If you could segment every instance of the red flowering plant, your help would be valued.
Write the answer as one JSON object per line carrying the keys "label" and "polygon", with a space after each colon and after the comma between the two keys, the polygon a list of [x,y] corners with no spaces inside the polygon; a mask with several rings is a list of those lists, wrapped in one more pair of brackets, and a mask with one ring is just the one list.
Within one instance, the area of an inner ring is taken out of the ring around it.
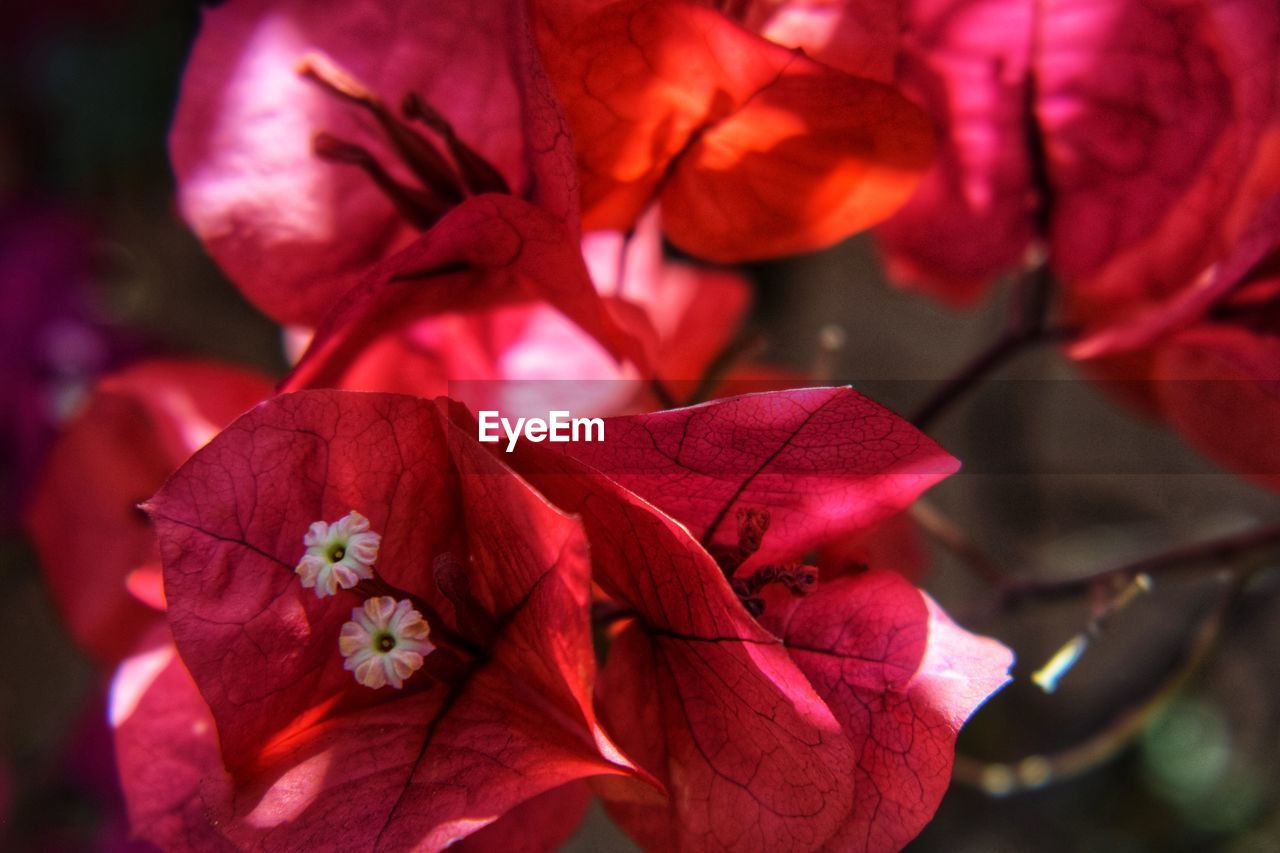
{"label": "red flowering plant", "polygon": [[[171,629],[180,660],[166,644],[128,662],[117,677],[113,709],[119,755],[136,828],[165,847],[224,843],[270,849],[340,839],[343,846],[439,848],[462,838],[486,846],[532,812],[547,844],[573,830],[572,810],[547,820],[545,797],[581,805],[581,790],[560,786],[590,776],[621,824],[646,846],[893,849],[920,831],[946,786],[952,740],[971,711],[1006,679],[1009,651],[955,627],[928,597],[891,572],[823,574],[791,559],[816,545],[875,523],[954,469],[955,461],[895,416],[845,388],[745,396],[690,409],[608,420],[609,442],[568,446],[564,454],[515,454],[519,476],[475,441],[471,416],[414,398],[317,390],[281,396],[243,417],[192,458],[148,505],[161,540]],[[591,612],[615,633],[596,697],[608,729],[595,721]],[[591,608],[590,579],[608,595]]]}
{"label": "red flowering plant", "polygon": [[956,461],[904,421],[849,389],[833,388],[751,395],[686,409],[609,419],[607,442],[571,444],[562,456],[528,452],[520,471],[562,507],[580,514],[592,544],[597,580],[611,600],[605,611],[618,622],[599,690],[602,713],[628,752],[667,786],[665,801],[633,783],[603,781],[597,785],[613,818],[647,849],[897,850],[919,832],[947,788],[955,734],[974,709],[1007,680],[1008,649],[956,627],[929,597],[890,571],[819,571],[801,559],[810,549],[883,521],[956,468]]}
{"label": "red flowering plant", "polygon": [[573,136],[581,176],[584,227],[628,230],[653,202],[661,205],[665,233],[680,249],[709,260],[727,262],[779,256],[828,246],[885,218],[903,203],[932,158],[932,131],[923,114],[896,91],[873,78],[853,76],[748,30],[739,19],[755,13],[757,4],[573,0],[535,3],[539,46]]}
{"label": "red flowering plant", "polygon": [[207,11],[187,69],[170,143],[182,211],[207,248],[250,300],[279,322],[319,328],[304,367],[313,384],[333,384],[341,367],[376,336],[425,315],[533,300],[548,301],[595,338],[615,357],[644,361],[638,345],[610,314],[592,286],[580,256],[572,147],[533,47],[522,3],[507,0],[442,7],[384,2],[312,4],[245,0]]}
{"label": "red flowering plant", "polygon": [[[314,391],[278,397],[242,417],[184,465],[148,505],[161,541],[170,628],[181,661],[164,646],[128,663],[118,676],[113,711],[121,766],[136,830],[164,847],[234,846],[268,849],[334,844],[349,848],[440,849],[485,827],[519,804],[588,775],[639,773],[597,724],[591,698],[594,674],[588,613],[590,570],[581,524],[553,508],[426,401],[393,395]],[[566,820],[534,822],[554,838],[573,826]],[[555,802],[581,802],[576,791],[557,793]]]}
{"label": "red flowering plant", "polygon": [[[133,832],[163,849],[553,849],[573,835],[592,796],[631,839],[650,850],[898,850],[933,817],[952,776],[1038,785],[1059,769],[1047,759],[984,775],[956,759],[956,736],[975,710],[1010,679],[1011,650],[957,625],[915,582],[925,563],[915,521],[995,587],[995,612],[1038,595],[1092,589],[1099,603],[1085,633],[1035,679],[1050,690],[1112,613],[1149,585],[1149,562],[1054,585],[1013,578],[920,496],[960,466],[920,429],[1021,345],[1070,333],[1070,354],[1116,376],[1167,379],[1134,395],[1227,463],[1275,485],[1276,351],[1275,10],[1256,1],[1103,4],[862,0],[481,0],[471,3],[232,0],[207,9],[187,69],[169,143],[182,213],[219,266],[298,346],[280,383],[215,364],[146,363],[106,381],[55,449],[27,518],[57,602],[78,641],[116,668],[110,714]],[[814,251],[876,224],[892,270],[963,303],[1035,248],[1013,328],[909,422],[845,386],[726,396],[725,377],[809,384],[796,372],[762,368],[746,338],[753,296],[741,270],[673,260],[665,247],[720,265]],[[532,415],[558,408],[601,417],[598,439],[487,443],[484,415]],[[1275,529],[1206,547],[1231,554],[1280,541]],[[1063,325],[1047,321],[1054,280],[1062,284]],[[1244,425],[1223,434],[1223,411]]]}
{"label": "red flowering plant", "polygon": [[[877,231],[890,268],[901,279],[955,303],[969,303],[986,292],[994,277],[1031,262],[1020,274],[1021,307],[1001,342],[974,362],[986,371],[1029,342],[1067,338],[1067,354],[1115,388],[1232,467],[1266,483],[1276,469],[1261,427],[1234,434],[1210,427],[1199,410],[1270,410],[1275,363],[1268,341],[1276,334],[1263,289],[1246,290],[1242,278],[1274,235],[1280,110],[1280,17],[1272,3],[1036,4],[1017,2],[904,3],[898,80],[946,130],[937,161],[908,204]],[[1062,324],[1045,322],[1056,291],[1060,296]]]}

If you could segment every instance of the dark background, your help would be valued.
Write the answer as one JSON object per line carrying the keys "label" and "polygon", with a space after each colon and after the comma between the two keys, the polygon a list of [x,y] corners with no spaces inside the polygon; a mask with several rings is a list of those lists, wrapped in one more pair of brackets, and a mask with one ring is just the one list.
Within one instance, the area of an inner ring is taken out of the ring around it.
{"label": "dark background", "polygon": [[[0,275],[5,388],[0,557],[0,850],[130,850],[115,786],[101,696],[110,678],[74,648],[57,618],[19,524],[23,494],[57,425],[99,373],[147,354],[206,354],[282,372],[278,331],[226,282],[176,216],[164,142],[184,56],[199,20],[195,4],[151,0],[18,3],[0,26]],[[1240,596],[1202,667],[1184,667],[1192,639],[1227,589],[1223,578],[1202,570],[1157,579],[1155,589],[1112,618],[1103,636],[1051,696],[1042,694],[1027,677],[1090,618],[1088,595],[1007,609],[955,559],[941,552],[922,582],[963,625],[1004,639],[1017,652],[1016,681],[977,714],[961,737],[956,781],[933,822],[910,849],[952,851],[1280,850],[1280,715],[1280,611],[1276,572],[1262,571]],[[1023,356],[929,430],[966,468],[928,496],[1010,573],[1058,577],[1088,574],[1148,553],[1280,518],[1280,501],[1206,462],[1171,433],[1128,413],[1048,347]],[[958,313],[885,284],[870,239],[858,238],[830,252],[754,267],[760,293],[753,321],[766,337],[768,361],[854,386],[897,411],[909,412],[966,358],[999,333],[1003,293],[976,309]],[[1063,750],[1133,719],[1136,737],[1114,738],[1107,756],[1082,761],[1074,778],[1042,778]],[[631,849],[595,812],[573,850]],[[996,798],[979,789],[1007,784],[1011,764],[1040,787]],[[1138,715],[1159,685],[1185,670],[1187,687]],[[824,328],[840,326],[844,347],[823,355]]]}

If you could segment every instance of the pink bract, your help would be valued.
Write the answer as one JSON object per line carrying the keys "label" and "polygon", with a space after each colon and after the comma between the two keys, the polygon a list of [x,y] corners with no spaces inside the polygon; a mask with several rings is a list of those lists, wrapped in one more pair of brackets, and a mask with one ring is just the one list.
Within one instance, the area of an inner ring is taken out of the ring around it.
{"label": "pink bract", "polygon": [[[591,698],[594,669],[588,620],[589,576],[585,540],[578,522],[556,511],[465,434],[448,424],[434,403],[396,395],[316,391],[279,396],[240,419],[189,461],[148,505],[161,540],[170,621],[177,649],[212,713],[231,790],[204,799],[210,817],[236,846],[260,848],[364,844],[439,849],[476,831],[531,797],[588,775],[635,772],[596,724]],[[309,523],[359,510],[381,536],[376,581],[427,616],[436,648],[401,691],[367,689],[345,671],[337,643],[340,628],[368,592],[359,587],[321,600],[300,585],[293,571]],[[145,801],[163,791],[135,791]]]}
{"label": "pink bract", "polygon": [[184,214],[222,268],[255,304],[279,322],[315,325],[368,268],[410,244],[419,234],[361,167],[322,160],[312,149],[318,132],[365,147],[395,180],[411,184],[414,179],[367,113],[299,74],[303,58],[318,53],[339,65],[396,110],[411,92],[439,111],[459,138],[503,176],[511,192],[544,210],[577,238],[572,151],[534,51],[520,2],[505,0],[447,5],[379,0],[340,2],[235,0],[207,11],[187,69],[169,144]]}
{"label": "pink bract", "polygon": [[[927,822],[947,785],[955,734],[971,712],[1006,681],[1011,655],[1002,644],[961,631],[921,592],[891,573],[823,573],[808,596],[797,600],[775,587],[766,588],[759,620],[751,617],[734,585],[787,561],[890,516],[954,469],[956,461],[901,420],[848,389],[810,389],[729,399],[693,408],[606,421],[606,443],[572,445],[566,453],[516,449],[518,470],[561,507],[581,516],[592,546],[596,582],[621,611],[599,690],[603,718],[632,758],[666,785],[670,799],[622,779],[595,782],[613,818],[645,848],[689,850],[770,849],[897,850]],[[734,567],[717,563],[743,513],[766,513],[770,519],[755,555]]]}
{"label": "pink bract", "polygon": [[[651,390],[634,362],[619,363],[597,340],[545,301],[428,316],[375,339],[337,371],[326,375],[342,388],[447,395],[469,404],[474,410],[497,409],[512,416],[544,414],[552,409],[567,408],[576,415],[611,414],[644,404]],[[629,323],[644,344],[653,375],[661,381],[696,380],[731,341],[750,305],[750,288],[745,278],[728,271],[701,269],[685,263],[664,261],[656,216],[647,216],[632,235],[597,231],[585,236],[581,248],[595,288],[620,322]]]}
{"label": "pink bract", "polygon": [[909,204],[880,231],[891,265],[900,275],[944,297],[963,302],[978,296],[995,276],[1014,267],[1037,234],[1047,242],[1051,263],[1066,285],[1119,308],[1185,287],[1235,239],[1267,186],[1275,186],[1274,155],[1277,51],[1280,17],[1269,2],[1147,4],[1138,1],[1101,5],[1065,0],[1039,5],[1019,0],[920,0],[906,4],[900,82],[930,113],[946,133],[938,163]]}

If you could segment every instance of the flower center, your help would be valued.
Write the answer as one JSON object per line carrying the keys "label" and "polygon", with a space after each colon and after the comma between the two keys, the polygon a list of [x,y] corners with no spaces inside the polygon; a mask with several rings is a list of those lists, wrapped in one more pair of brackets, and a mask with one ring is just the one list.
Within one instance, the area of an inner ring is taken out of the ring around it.
{"label": "flower center", "polygon": [[761,567],[750,575],[743,578],[734,578],[730,580],[731,587],[747,611],[753,616],[758,617],[765,611],[765,601],[759,594],[767,587],[775,584],[785,586],[790,593],[797,597],[807,595],[816,587],[818,580],[818,570],[811,566],[770,564]]}
{"label": "flower center", "polygon": [[724,573],[732,589],[747,611],[754,617],[758,617],[765,611],[765,600],[760,594],[767,586],[784,585],[793,596],[807,595],[818,583],[818,571],[815,567],[797,564],[765,564],[749,575],[740,578],[737,571],[750,557],[759,551],[770,523],[771,515],[767,509],[739,508],[737,512],[738,526],[738,543],[732,546],[718,545],[709,547],[709,551]]}
{"label": "flower center", "polygon": [[319,598],[335,594],[339,589],[353,589],[363,580],[370,580],[374,577],[373,565],[376,560],[381,539],[379,534],[371,530],[368,519],[353,510],[335,522],[317,521],[311,524],[303,538],[305,551],[295,568],[304,588],[314,588]]}
{"label": "flower center", "polygon": [[353,673],[358,683],[374,690],[389,685],[396,690],[402,688],[404,681],[423,666],[424,660],[435,648],[429,640],[430,627],[409,600],[382,595],[364,600],[363,606],[352,609],[352,619],[343,625],[338,640],[339,650],[344,659],[344,668]]}
{"label": "flower center", "polygon": [[[326,161],[356,166],[364,171],[408,223],[419,230],[426,230],[468,196],[491,192],[510,194],[511,190],[501,172],[459,138],[448,120],[413,91],[404,96],[399,116],[363,83],[322,54],[307,54],[298,65],[298,73],[320,86],[328,93],[371,114],[399,159],[418,182],[418,187],[396,179],[366,147],[322,131],[313,136],[314,155]],[[434,138],[420,132],[407,121],[415,121],[430,130]]]}

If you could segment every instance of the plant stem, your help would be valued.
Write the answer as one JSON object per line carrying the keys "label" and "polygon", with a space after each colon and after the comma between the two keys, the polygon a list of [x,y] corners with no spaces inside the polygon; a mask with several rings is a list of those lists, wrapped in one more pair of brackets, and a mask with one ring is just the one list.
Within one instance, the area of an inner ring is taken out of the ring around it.
{"label": "plant stem", "polygon": [[944,514],[932,503],[924,499],[918,499],[909,510],[913,519],[927,534],[964,563],[976,577],[991,587],[1001,589],[1010,583],[1010,578],[994,559],[980,546],[970,538],[960,525]]}
{"label": "plant stem", "polygon": [[1008,572],[987,552],[970,538],[963,528],[927,500],[919,500],[910,508],[911,515],[925,533],[962,561],[974,575],[996,591],[1003,607],[1014,607],[1031,600],[1055,600],[1086,592],[1105,584],[1119,585],[1141,574],[1155,575],[1207,565],[1217,569],[1227,562],[1272,548],[1280,551],[1280,523],[1260,525],[1247,530],[1177,547],[1081,577],[1049,580],[1015,577]]}
{"label": "plant stem", "polygon": [[1043,258],[1035,258],[1014,281],[1007,320],[1001,333],[992,343],[973,357],[953,376],[942,384],[925,402],[910,419],[912,424],[923,430],[931,425],[957,402],[1013,357],[1033,345],[1065,336],[1063,330],[1052,330],[1045,326],[1052,295],[1052,276]]}
{"label": "plant stem", "polygon": [[1065,749],[1052,753],[1031,755],[1015,762],[988,762],[957,753],[953,776],[959,782],[979,789],[993,796],[1002,796],[1067,780],[1089,771],[1109,761],[1127,747],[1168,704],[1185,689],[1206,663],[1220,640],[1229,614],[1240,598],[1247,583],[1258,569],[1256,567],[1235,573],[1231,583],[1216,605],[1201,619],[1181,664],[1148,696],[1136,705],[1122,710],[1099,732]]}
{"label": "plant stem", "polygon": [[1248,530],[1178,547],[1103,571],[1077,578],[1057,580],[1010,579],[1002,583],[1000,590],[1005,606],[1016,606],[1030,599],[1054,599],[1068,597],[1094,588],[1103,583],[1127,580],[1140,574],[1153,575],[1205,565],[1220,569],[1223,563],[1270,548],[1280,548],[1280,523],[1253,527]]}

